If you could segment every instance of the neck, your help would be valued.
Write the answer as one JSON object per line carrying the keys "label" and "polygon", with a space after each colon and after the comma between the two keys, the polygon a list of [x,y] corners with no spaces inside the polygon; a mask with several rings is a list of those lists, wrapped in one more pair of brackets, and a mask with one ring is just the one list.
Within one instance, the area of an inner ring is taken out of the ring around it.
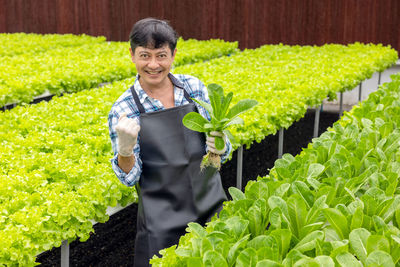
{"label": "neck", "polygon": [[170,79],[168,77],[163,83],[156,85],[152,85],[144,84],[139,78],[139,82],[144,91],[150,96],[154,98],[154,97],[159,96],[171,91],[172,88],[173,90],[173,85]]}

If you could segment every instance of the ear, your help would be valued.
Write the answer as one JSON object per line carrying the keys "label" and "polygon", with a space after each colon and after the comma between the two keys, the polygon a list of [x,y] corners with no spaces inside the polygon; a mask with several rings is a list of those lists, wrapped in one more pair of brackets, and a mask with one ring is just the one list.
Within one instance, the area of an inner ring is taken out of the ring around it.
{"label": "ear", "polygon": [[131,46],[129,49],[131,57],[132,62],[135,63],[135,60],[134,53],[131,48]]}

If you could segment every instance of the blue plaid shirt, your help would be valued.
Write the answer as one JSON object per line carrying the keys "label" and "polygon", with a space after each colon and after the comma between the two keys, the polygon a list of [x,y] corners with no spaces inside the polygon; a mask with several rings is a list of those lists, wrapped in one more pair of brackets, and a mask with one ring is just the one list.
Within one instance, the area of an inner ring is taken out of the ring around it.
{"label": "blue plaid shirt", "polygon": [[[135,118],[140,125],[139,117],[140,113],[135,103],[130,89],[128,89],[119,97],[112,107],[108,117],[109,130],[114,156],[111,160],[113,170],[120,181],[127,186],[133,186],[138,182],[142,171],[142,162],[140,158],[140,139],[139,137],[133,151],[136,161],[131,171],[127,174],[118,166],[118,141],[117,134],[115,129],[119,118],[122,113],[126,112],[128,118]],[[191,97],[210,103],[208,95],[207,89],[201,81],[193,76],[177,74],[172,76],[176,79],[172,79],[173,83],[180,82]],[[146,112],[152,112],[165,109],[159,100],[149,97],[142,88],[140,84],[137,75],[134,85],[137,94]],[[174,92],[175,106],[180,106],[188,103],[181,88],[178,88],[174,83]],[[226,160],[232,149],[232,146],[227,138],[226,145],[227,150],[221,157],[222,163]],[[202,107],[196,103],[199,113],[210,121],[210,117],[207,111]],[[208,150],[206,145],[205,152]]]}

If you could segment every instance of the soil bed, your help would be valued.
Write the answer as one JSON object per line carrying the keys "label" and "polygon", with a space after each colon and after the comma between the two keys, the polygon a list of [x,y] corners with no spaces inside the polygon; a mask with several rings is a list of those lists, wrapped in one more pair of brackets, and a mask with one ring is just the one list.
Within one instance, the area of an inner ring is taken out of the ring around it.
{"label": "soil bed", "polygon": [[[70,266],[108,266],[112,267],[117,266],[132,266],[134,257],[134,243],[136,232],[136,220],[137,204],[132,205],[117,213],[111,216],[109,220],[105,224],[99,223],[94,226],[95,233],[85,242],[74,241],[70,245]],[[253,144],[250,149],[244,149],[243,154],[243,178],[242,185],[245,186],[249,180],[257,179],[258,176],[265,176],[272,167],[278,156],[278,134],[266,138],[260,143]],[[310,111],[302,119],[292,125],[289,129],[284,131],[284,135],[283,152],[292,154],[294,156],[300,153],[305,146],[312,141],[314,125],[314,112]],[[236,186],[236,172],[237,156],[235,151],[231,160],[223,165],[221,171],[222,182],[225,190],[229,197],[228,188],[232,186]],[[61,252],[60,248],[55,248],[40,255],[37,260],[43,266],[61,266],[60,262]],[[338,119],[338,113],[325,111],[320,113],[319,134],[323,133],[330,126]]]}

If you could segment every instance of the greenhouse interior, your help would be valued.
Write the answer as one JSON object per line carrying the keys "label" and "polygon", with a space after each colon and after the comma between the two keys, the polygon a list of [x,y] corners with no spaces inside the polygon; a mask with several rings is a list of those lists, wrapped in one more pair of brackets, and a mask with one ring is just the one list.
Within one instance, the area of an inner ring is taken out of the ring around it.
{"label": "greenhouse interior", "polygon": [[400,266],[400,2],[396,0],[306,0],[180,1],[112,0],[90,1],[68,0],[16,0],[0,2],[0,266],[169,266],[219,267],[382,266]]}

